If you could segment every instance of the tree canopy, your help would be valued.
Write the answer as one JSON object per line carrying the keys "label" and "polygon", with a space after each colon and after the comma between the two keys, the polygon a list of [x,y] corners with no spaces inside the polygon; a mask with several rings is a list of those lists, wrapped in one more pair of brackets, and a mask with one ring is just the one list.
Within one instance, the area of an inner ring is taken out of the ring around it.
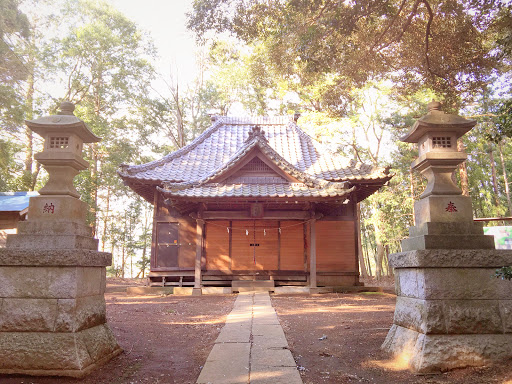
{"label": "tree canopy", "polygon": [[395,86],[404,94],[410,95],[428,86],[445,99],[447,105],[459,109],[462,99],[469,101],[493,76],[502,71],[510,51],[510,29],[506,26],[511,9],[505,1],[493,0],[481,1],[397,0],[393,1],[373,0],[350,2],[331,0],[314,1],[288,0],[195,0],[189,18],[189,26],[200,39],[207,39],[211,32],[229,32],[246,43],[263,44],[276,72],[292,81],[298,79],[302,86],[309,86],[319,81],[325,82],[320,97],[322,104],[342,114],[346,112],[346,104],[350,99],[350,90],[369,81],[392,79]]}

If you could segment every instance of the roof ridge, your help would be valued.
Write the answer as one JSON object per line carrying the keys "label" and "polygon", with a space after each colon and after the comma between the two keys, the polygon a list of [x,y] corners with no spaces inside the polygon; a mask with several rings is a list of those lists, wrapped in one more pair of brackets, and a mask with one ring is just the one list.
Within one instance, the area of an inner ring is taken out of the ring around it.
{"label": "roof ridge", "polygon": [[[321,179],[302,171],[289,162],[284,158],[270,145],[260,136],[255,136],[250,141],[246,141],[240,149],[234,153],[232,157],[220,167],[211,172],[206,176],[199,180],[192,182],[168,183],[163,183],[167,187],[172,186],[176,189],[181,189],[196,186],[201,186],[236,166],[239,160],[249,153],[255,146],[259,146],[260,150],[272,161],[277,165],[282,167],[284,171],[290,174],[306,185],[314,185],[322,187],[332,182]],[[268,152],[272,154],[271,156]]]}
{"label": "roof ridge", "polygon": [[184,155],[194,149],[200,144],[214,133],[222,124],[224,116],[219,116],[219,118],[207,129],[197,137],[189,144],[161,158],[144,164],[136,165],[132,165],[120,164],[121,170],[120,174],[124,176],[134,176],[129,171],[143,172],[164,164],[171,160]]}

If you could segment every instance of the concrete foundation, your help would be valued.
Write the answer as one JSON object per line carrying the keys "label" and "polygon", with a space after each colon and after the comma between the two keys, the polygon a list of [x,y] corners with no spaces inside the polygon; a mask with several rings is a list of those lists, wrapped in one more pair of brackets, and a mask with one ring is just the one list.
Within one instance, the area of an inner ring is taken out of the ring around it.
{"label": "concrete foundation", "polygon": [[495,270],[499,266],[512,265],[512,252],[504,250],[462,250],[435,249],[431,250],[418,250],[390,255],[390,262],[395,269],[395,284],[397,296],[393,325],[382,347],[394,355],[406,360],[412,370],[421,373],[434,373],[455,368],[484,365],[507,358],[512,357],[512,283],[493,277]]}
{"label": "concrete foundation", "polygon": [[105,275],[105,267],[111,263],[111,254],[82,249],[68,250],[0,249],[0,374],[17,374],[83,377],[97,366],[122,352],[106,323],[104,294],[106,282]]}

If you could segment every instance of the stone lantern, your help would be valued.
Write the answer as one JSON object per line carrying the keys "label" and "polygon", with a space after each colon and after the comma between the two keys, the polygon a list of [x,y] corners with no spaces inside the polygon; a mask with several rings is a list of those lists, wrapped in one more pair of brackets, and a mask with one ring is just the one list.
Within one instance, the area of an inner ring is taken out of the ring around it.
{"label": "stone lantern", "polygon": [[106,322],[106,312],[104,296],[106,281],[106,266],[111,265],[112,254],[97,251],[98,240],[92,237],[92,230],[86,223],[87,204],[79,199],[79,195],[73,185],[73,179],[79,171],[87,168],[88,164],[82,157],[82,144],[100,141],[87,127],[84,122],[73,115],[74,105],[68,102],[64,102],[58,115],[43,117],[26,123],[28,127],[44,138],[44,150],[34,156],[49,172],[49,180],[36,196],[30,198],[27,221],[18,222],[18,233],[7,236],[6,248],[0,249],[0,362],[0,374],[17,374],[82,377],[95,368],[122,352]]}
{"label": "stone lantern", "polygon": [[496,268],[512,264],[512,251],[494,249],[494,238],[483,234],[482,223],[473,222],[471,197],[461,195],[461,191],[453,182],[452,175],[457,166],[466,159],[466,154],[457,150],[456,140],[470,130],[477,122],[441,112],[440,103],[432,102],[427,115],[419,119],[402,141],[418,143],[419,157],[411,166],[427,178],[427,186],[419,201],[415,203],[415,226],[409,228],[410,237],[402,241],[402,252],[390,255],[390,265],[394,268],[397,297],[393,324],[382,347],[409,365],[414,372],[433,373],[455,368],[484,365],[512,357],[512,283],[492,277]]}
{"label": "stone lantern", "polygon": [[41,136],[44,140],[44,147],[43,151],[35,155],[35,159],[42,164],[49,174],[49,179],[47,183],[39,192],[42,195],[68,195],[79,199],[79,195],[73,185],[73,179],[80,171],[88,168],[88,164],[82,157],[82,151],[83,143],[90,143],[99,142],[100,138],[94,135],[88,128],[85,123],[72,114],[76,106],[69,102],[63,102],[60,106],[60,110],[57,115],[42,117],[38,119],[30,121],[26,121],[27,126],[33,131]]}
{"label": "stone lantern", "polygon": [[[484,236],[481,228],[483,223],[473,223],[473,215],[471,197],[463,196],[461,190],[454,182],[453,175],[458,165],[465,161],[467,157],[466,153],[457,150],[457,140],[475,126],[476,121],[466,119],[457,115],[448,114],[440,110],[441,103],[433,101],[427,105],[429,110],[427,115],[417,120],[411,129],[401,140],[405,142],[418,144],[419,156],[411,165],[412,169],[420,172],[427,180],[427,187],[415,204],[415,227],[410,228],[410,238],[403,241],[402,250],[437,248],[483,248],[490,249],[494,248],[494,240],[492,236]],[[453,235],[459,235],[459,242],[454,242]]]}

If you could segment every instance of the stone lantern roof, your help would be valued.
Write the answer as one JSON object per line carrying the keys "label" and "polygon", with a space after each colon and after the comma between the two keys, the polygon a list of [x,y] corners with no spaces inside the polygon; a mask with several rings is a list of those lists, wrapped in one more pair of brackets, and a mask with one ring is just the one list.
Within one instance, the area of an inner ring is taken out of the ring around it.
{"label": "stone lantern roof", "polygon": [[432,101],[427,106],[429,111],[426,115],[417,120],[409,132],[401,138],[401,141],[412,143],[418,143],[419,140],[428,133],[444,132],[449,131],[455,133],[457,139],[464,135],[466,133],[476,124],[476,120],[466,119],[460,116],[446,113],[440,110],[441,106],[441,102]]}
{"label": "stone lantern roof", "polygon": [[75,108],[74,104],[70,102],[62,102],[60,105],[60,110],[56,115],[46,116],[33,120],[27,120],[26,123],[31,130],[43,137],[48,133],[52,132],[59,133],[73,134],[77,136],[85,143],[91,143],[98,142],[102,139],[92,133],[84,122],[74,115],[73,112]]}

